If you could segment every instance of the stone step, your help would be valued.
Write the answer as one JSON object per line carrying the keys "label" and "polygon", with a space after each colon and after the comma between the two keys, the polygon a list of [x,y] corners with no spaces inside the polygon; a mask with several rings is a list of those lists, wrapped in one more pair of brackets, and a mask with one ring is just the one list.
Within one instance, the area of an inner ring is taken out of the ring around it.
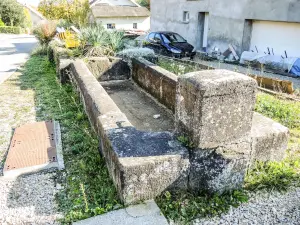
{"label": "stone step", "polygon": [[134,205],[127,208],[114,211],[98,216],[77,222],[73,223],[73,225],[102,225],[100,224],[107,225],[168,225],[166,218],[161,214],[160,210],[154,201],[155,200],[150,200],[138,205]]}

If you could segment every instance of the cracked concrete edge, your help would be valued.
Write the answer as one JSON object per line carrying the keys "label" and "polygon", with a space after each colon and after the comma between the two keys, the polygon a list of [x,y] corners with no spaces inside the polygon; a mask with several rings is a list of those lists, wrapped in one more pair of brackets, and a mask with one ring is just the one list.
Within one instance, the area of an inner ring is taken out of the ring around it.
{"label": "cracked concrete edge", "polygon": [[62,144],[61,137],[61,132],[60,125],[58,121],[53,121],[54,127],[54,133],[56,146],[57,156],[58,169],[60,170],[64,170],[65,168],[63,156]]}
{"label": "cracked concrete edge", "polygon": [[102,224],[109,225],[142,225],[140,224],[147,225],[168,225],[168,221],[162,214],[159,208],[154,200],[149,200],[137,205],[130,206],[127,208],[118,210],[84,220],[73,223],[73,225],[98,225]]}

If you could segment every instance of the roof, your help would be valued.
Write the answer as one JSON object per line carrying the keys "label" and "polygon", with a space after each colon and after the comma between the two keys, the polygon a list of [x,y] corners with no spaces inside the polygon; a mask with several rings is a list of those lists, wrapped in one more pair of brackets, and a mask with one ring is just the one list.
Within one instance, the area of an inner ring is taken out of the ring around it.
{"label": "roof", "polygon": [[120,6],[97,6],[92,7],[92,14],[93,14],[95,18],[112,17],[148,17],[150,16],[150,12],[147,8],[143,7]]}
{"label": "roof", "polygon": [[129,0],[127,1],[133,4],[127,4],[129,5],[123,4],[125,3],[121,1],[121,3],[124,3],[122,4],[118,3],[118,2],[119,1],[115,0],[115,2],[111,2],[106,0],[89,0],[90,7],[94,7],[96,5],[112,5],[117,6],[115,5],[126,6],[135,6],[142,7],[134,0]]}

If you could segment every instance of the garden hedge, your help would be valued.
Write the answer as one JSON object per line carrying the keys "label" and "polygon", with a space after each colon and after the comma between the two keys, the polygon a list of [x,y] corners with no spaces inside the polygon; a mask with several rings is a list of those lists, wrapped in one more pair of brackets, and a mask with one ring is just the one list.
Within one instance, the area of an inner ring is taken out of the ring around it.
{"label": "garden hedge", "polygon": [[22,29],[21,27],[5,26],[0,26],[0,33],[5,33],[16,34],[20,34],[22,33]]}

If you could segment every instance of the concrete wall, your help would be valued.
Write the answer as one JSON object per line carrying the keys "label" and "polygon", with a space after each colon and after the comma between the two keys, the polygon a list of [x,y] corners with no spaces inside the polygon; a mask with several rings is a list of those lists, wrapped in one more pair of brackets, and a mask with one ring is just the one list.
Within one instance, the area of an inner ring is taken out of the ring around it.
{"label": "concrete wall", "polygon": [[[218,47],[221,51],[225,51],[230,43],[234,45],[238,53],[248,49],[243,49],[243,41],[244,29],[246,20],[263,20],[289,22],[300,22],[300,2],[297,0],[263,0],[233,0],[229,1],[221,0],[206,0],[198,1],[176,0],[167,0],[163,1],[157,0],[151,0],[151,31],[165,30],[177,32],[184,36],[190,43],[196,46],[200,46],[198,41],[201,41],[200,34],[200,29],[198,23],[198,16],[199,12],[209,12],[208,27],[208,50],[211,51],[214,47]],[[189,23],[183,23],[183,11],[189,11],[190,15],[190,19]],[[245,32],[245,35],[249,35],[249,32]]]}
{"label": "concrete wall", "polygon": [[112,24],[113,22],[116,26],[116,29],[133,30],[133,23],[137,23],[137,30],[141,30],[146,31],[150,29],[150,17],[121,17],[117,18],[113,17],[115,18],[98,18],[96,19],[97,23],[102,23],[105,28],[107,28],[107,24]]}
{"label": "concrete wall", "polygon": [[174,112],[175,111],[176,97],[176,89],[177,81],[178,77],[174,74],[144,59],[140,58],[141,59],[133,59],[132,64],[132,76],[133,80],[149,93],[156,98],[156,99]]}

